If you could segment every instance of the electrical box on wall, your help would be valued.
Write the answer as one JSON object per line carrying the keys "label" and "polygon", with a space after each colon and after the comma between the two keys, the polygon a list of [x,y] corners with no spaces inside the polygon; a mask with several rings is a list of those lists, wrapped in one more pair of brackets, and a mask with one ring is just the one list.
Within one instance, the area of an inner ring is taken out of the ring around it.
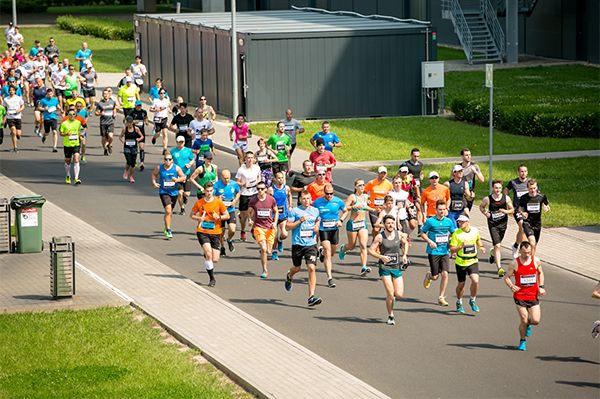
{"label": "electrical box on wall", "polygon": [[422,62],[422,88],[444,88],[444,61],[429,61],[427,62]]}

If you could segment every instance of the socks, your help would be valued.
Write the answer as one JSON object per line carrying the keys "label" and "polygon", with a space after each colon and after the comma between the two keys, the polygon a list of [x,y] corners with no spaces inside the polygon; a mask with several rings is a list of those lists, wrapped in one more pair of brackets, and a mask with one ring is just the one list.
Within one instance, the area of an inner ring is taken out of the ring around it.
{"label": "socks", "polygon": [[66,176],[70,177],[70,164],[65,163],[65,168]]}
{"label": "socks", "polygon": [[214,266],[213,261],[205,260],[205,266],[206,270],[209,272],[209,276],[214,268]]}
{"label": "socks", "polygon": [[209,276],[210,280],[214,280],[214,271],[212,270],[207,270],[207,272]]}
{"label": "socks", "polygon": [[80,166],[79,162],[74,162],[73,168],[74,172],[74,176],[75,180],[79,179]]}
{"label": "socks", "polygon": [[145,152],[144,150],[140,150],[139,154],[140,156],[140,162],[142,162],[143,164],[145,157]]}

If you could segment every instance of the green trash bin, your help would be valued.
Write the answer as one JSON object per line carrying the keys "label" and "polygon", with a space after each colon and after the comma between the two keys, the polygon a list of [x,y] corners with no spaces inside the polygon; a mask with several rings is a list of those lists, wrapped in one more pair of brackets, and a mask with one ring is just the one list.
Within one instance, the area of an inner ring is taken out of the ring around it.
{"label": "green trash bin", "polygon": [[19,253],[37,253],[43,251],[42,228],[42,207],[46,200],[41,196],[21,196],[11,198],[11,208],[15,210],[16,240],[16,247],[13,248]]}

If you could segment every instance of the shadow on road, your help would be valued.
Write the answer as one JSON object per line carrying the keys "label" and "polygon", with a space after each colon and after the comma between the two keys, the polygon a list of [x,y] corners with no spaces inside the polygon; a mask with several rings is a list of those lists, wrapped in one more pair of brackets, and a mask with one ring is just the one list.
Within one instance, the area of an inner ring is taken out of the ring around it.
{"label": "shadow on road", "polygon": [[[449,309],[445,310],[440,310],[433,308],[400,308],[399,311],[411,313],[433,313],[448,316],[476,317],[474,316],[476,315],[467,313],[461,314]],[[435,305],[432,302],[432,305],[437,306],[437,304]]]}
{"label": "shadow on road", "polygon": [[315,316],[316,319],[327,321],[350,322],[356,323],[381,324],[385,322],[379,318],[362,318],[354,316],[341,316],[337,317],[319,316]]}
{"label": "shadow on road", "polygon": [[26,295],[17,295],[13,296],[13,298],[17,299],[34,300],[36,301],[45,300],[51,301],[55,299],[53,297],[48,295],[43,295],[30,294]]}
{"label": "shadow on road", "polygon": [[575,381],[566,381],[556,380],[558,381],[554,381],[558,384],[562,384],[575,386],[580,387],[585,387],[600,388],[600,383],[595,382]]}
{"label": "shadow on road", "polygon": [[287,304],[278,299],[267,299],[263,298],[249,299],[245,299],[229,298],[229,301],[233,303],[255,304],[274,305],[303,309],[307,309],[307,306],[302,306]]}
{"label": "shadow on road", "polygon": [[497,345],[486,343],[467,343],[463,344],[446,344],[449,346],[460,347],[466,349],[488,349],[505,350],[509,350],[513,351],[516,350],[516,346],[502,345]]}
{"label": "shadow on road", "polygon": [[600,363],[591,360],[583,359],[577,356],[578,357],[572,356],[568,357],[550,356],[536,356],[536,360],[537,359],[544,361],[553,361],[566,362],[587,363],[596,365],[600,365]]}
{"label": "shadow on road", "polygon": [[150,274],[148,273],[143,275],[148,276],[165,278],[183,279],[187,279],[188,278],[184,276],[179,274]]}

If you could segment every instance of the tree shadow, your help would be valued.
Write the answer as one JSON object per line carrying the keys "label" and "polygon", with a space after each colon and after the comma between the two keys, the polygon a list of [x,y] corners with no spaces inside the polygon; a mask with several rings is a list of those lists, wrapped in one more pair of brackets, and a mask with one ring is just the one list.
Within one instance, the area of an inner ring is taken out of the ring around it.
{"label": "tree shadow", "polygon": [[600,365],[600,363],[595,361],[584,359],[578,356],[577,357],[573,356],[566,357],[554,356],[536,356],[536,360],[537,359],[544,361],[549,361],[568,362],[583,363],[587,363],[596,365]]}
{"label": "tree shadow", "polygon": [[350,322],[356,323],[377,324],[382,324],[386,322],[381,319],[377,318],[362,318],[354,316],[340,316],[336,317],[324,316],[315,316],[315,318],[320,320],[327,321]]}
{"label": "tree shadow", "polygon": [[464,344],[447,344],[447,346],[451,346],[458,347],[466,349],[485,349],[506,350],[512,350],[510,351],[516,350],[516,346],[502,345],[498,345],[486,343],[466,343]]}

